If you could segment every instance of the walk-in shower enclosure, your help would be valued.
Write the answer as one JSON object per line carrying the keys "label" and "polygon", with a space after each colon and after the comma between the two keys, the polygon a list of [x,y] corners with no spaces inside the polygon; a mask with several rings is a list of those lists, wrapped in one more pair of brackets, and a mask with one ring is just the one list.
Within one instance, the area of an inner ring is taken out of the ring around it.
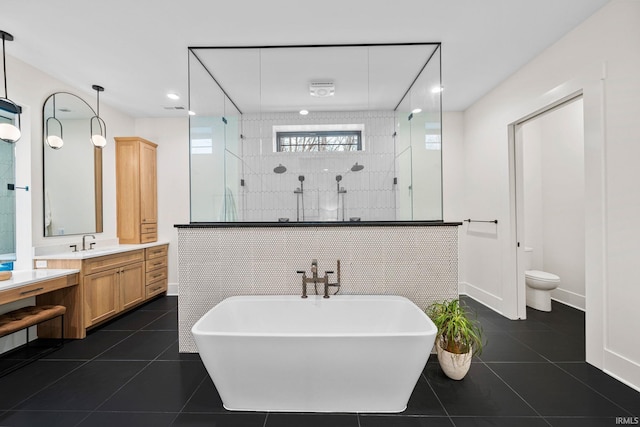
{"label": "walk-in shower enclosure", "polygon": [[189,47],[190,173],[191,222],[368,221],[442,220],[442,180],[441,47],[439,43],[300,46]]}

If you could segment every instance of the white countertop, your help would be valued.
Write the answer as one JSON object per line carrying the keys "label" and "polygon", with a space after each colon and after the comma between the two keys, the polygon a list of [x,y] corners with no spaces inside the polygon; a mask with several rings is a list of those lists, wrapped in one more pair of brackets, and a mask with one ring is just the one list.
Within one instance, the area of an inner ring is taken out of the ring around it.
{"label": "white countertop", "polygon": [[34,270],[16,270],[12,272],[12,278],[4,281],[0,281],[0,291],[2,291],[10,289],[56,278],[79,272],[79,269],[38,269]]}
{"label": "white countertop", "polygon": [[53,259],[72,259],[79,260],[125,252],[163,245],[165,244],[169,244],[169,241],[158,241],[144,244],[126,244],[104,247],[99,247],[89,250],[72,252],[70,248],[68,252],[61,252],[49,254],[44,254],[32,257],[36,260]]}

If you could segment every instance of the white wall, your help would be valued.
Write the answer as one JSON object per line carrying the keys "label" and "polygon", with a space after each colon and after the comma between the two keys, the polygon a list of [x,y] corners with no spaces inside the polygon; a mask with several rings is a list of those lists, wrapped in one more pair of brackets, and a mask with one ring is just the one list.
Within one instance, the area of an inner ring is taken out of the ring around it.
{"label": "white wall", "polygon": [[530,268],[549,272],[557,275],[561,278],[559,287],[552,292],[552,297],[561,302],[585,310],[585,262],[584,141],[583,103],[581,99],[523,124],[523,172],[525,176],[524,191],[525,208],[524,213],[525,230],[523,246],[533,248],[533,259]]}
{"label": "white wall", "polygon": [[169,241],[169,294],[177,295],[177,232],[173,225],[178,224],[186,224],[190,221],[189,212],[189,118],[137,119],[135,123],[135,135],[149,140],[157,144],[158,206],[158,239]]}
{"label": "white wall", "polygon": [[511,319],[519,316],[522,290],[516,286],[515,261],[515,224],[511,221],[513,210],[513,183],[509,160],[511,153],[508,125],[577,91],[583,91],[585,128],[585,215],[587,361],[640,389],[640,344],[628,336],[629,332],[640,329],[640,313],[637,309],[640,293],[637,283],[637,261],[640,257],[640,227],[636,224],[640,213],[640,194],[637,190],[640,174],[637,164],[640,154],[637,136],[640,132],[640,73],[640,2],[632,0],[614,0],[468,109],[464,116],[464,164],[466,171],[466,212],[473,217],[499,220],[494,233],[479,234],[465,233],[462,244],[465,252],[465,278],[469,294],[496,307]]}
{"label": "white wall", "polygon": [[[464,117],[462,112],[443,112],[442,121],[442,196],[443,218],[445,222],[462,221],[465,217],[465,170],[462,163],[464,156],[463,148],[464,136],[464,130],[463,123]],[[463,275],[466,270],[465,265],[464,247],[459,245],[458,277],[461,283],[465,282]],[[461,238],[465,227],[458,227],[459,239]]]}

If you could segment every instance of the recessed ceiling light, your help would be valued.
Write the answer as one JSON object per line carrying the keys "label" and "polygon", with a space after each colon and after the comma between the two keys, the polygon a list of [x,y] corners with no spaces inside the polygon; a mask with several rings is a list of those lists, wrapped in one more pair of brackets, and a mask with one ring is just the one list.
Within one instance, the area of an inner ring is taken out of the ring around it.
{"label": "recessed ceiling light", "polygon": [[190,116],[194,116],[197,114],[193,111],[189,110],[188,113]]}
{"label": "recessed ceiling light", "polygon": [[412,110],[413,115],[414,114],[417,114],[421,112],[423,110],[420,108],[416,108]]}
{"label": "recessed ceiling light", "polygon": [[434,94],[439,93],[443,91],[443,87],[439,86],[440,87],[435,87],[431,90],[432,94],[433,92]]}
{"label": "recessed ceiling light", "polygon": [[170,99],[175,100],[179,100],[180,98],[179,94],[178,94],[174,92],[170,92],[169,94],[168,92],[166,96]]}
{"label": "recessed ceiling light", "polygon": [[305,115],[309,114],[309,111],[307,110],[303,110],[305,109],[299,111],[300,116],[301,115]]}

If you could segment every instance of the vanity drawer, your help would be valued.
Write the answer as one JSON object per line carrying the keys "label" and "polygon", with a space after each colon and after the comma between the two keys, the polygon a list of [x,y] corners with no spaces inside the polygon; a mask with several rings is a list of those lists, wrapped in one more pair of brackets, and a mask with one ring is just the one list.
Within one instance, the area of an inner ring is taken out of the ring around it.
{"label": "vanity drawer", "polygon": [[144,261],[144,250],[137,250],[116,254],[93,258],[88,259],[84,261],[83,270],[83,275],[88,275],[114,268],[137,262],[141,262]]}
{"label": "vanity drawer", "polygon": [[20,286],[6,290],[0,291],[0,304],[4,304],[25,298],[35,296],[53,291],[58,289],[65,288],[78,284],[79,276],[76,272],[67,276],[49,279],[23,286]]}
{"label": "vanity drawer", "polygon": [[166,279],[165,279],[153,283],[146,286],[146,296],[145,294],[146,299],[148,299],[154,296],[162,293],[166,291],[167,289],[167,283],[168,283]]}
{"label": "vanity drawer", "polygon": [[145,249],[145,259],[148,260],[155,258],[167,256],[168,250],[168,245],[160,245],[162,246],[157,246]]}
{"label": "vanity drawer", "polygon": [[166,268],[168,265],[168,259],[165,255],[164,257],[153,258],[145,262],[145,271],[148,272],[164,267]]}
{"label": "vanity drawer", "polygon": [[154,282],[161,280],[166,280],[168,277],[168,272],[166,267],[163,268],[146,272],[146,282],[148,286]]}
{"label": "vanity drawer", "polygon": [[151,233],[157,233],[157,224],[155,223],[145,223],[141,224],[141,232],[142,234]]}
{"label": "vanity drawer", "polygon": [[142,233],[141,236],[141,243],[148,243],[157,241],[157,233],[155,232],[151,233]]}

